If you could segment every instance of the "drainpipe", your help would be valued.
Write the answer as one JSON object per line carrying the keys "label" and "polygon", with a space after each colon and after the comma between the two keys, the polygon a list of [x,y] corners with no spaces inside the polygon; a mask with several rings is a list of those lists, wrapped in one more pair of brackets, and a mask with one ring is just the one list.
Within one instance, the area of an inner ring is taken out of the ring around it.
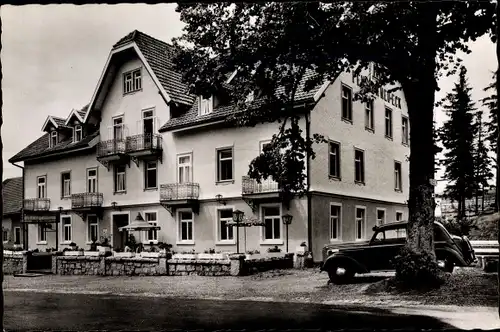
{"label": "drainpipe", "polygon": [[[310,167],[310,156],[308,152],[306,154],[306,166],[307,170],[306,179],[307,210],[307,221],[308,243],[309,251],[312,253],[313,242],[312,237],[312,212],[310,186],[310,176],[311,172]],[[310,138],[310,110],[308,110],[305,115],[306,121],[306,137],[308,141]]]}
{"label": "drainpipe", "polygon": [[27,248],[28,242],[28,237],[27,232],[28,234],[28,228],[27,228],[25,223],[24,222],[24,208],[25,188],[25,167],[18,165],[13,162],[11,162],[12,165],[22,169],[22,200],[21,213],[22,231],[23,249],[25,250],[29,249]]}

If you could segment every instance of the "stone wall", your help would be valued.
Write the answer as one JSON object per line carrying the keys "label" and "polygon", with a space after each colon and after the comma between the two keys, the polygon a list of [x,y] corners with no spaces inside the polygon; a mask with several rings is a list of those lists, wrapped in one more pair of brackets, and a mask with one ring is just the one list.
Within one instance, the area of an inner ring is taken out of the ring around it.
{"label": "stone wall", "polygon": [[142,276],[146,276],[165,275],[165,269],[160,269],[160,261],[162,260],[166,261],[166,258],[147,258],[133,257],[129,258],[121,257],[106,257],[105,260],[105,274],[112,276],[120,276],[124,275],[131,276],[137,275]]}
{"label": "stone wall", "polygon": [[26,260],[26,255],[20,255],[4,254],[3,268],[3,272],[5,275],[20,274],[24,272],[26,267],[25,268]]}
{"label": "stone wall", "polygon": [[182,260],[172,259],[167,262],[168,268],[168,275],[175,276],[193,275],[208,276],[227,276],[231,275],[231,262],[228,260]]}
{"label": "stone wall", "polygon": [[[57,266],[57,273],[63,275],[105,275],[102,271],[101,261],[101,257],[77,256],[53,256],[56,258]],[[54,260],[53,265],[54,267]]]}

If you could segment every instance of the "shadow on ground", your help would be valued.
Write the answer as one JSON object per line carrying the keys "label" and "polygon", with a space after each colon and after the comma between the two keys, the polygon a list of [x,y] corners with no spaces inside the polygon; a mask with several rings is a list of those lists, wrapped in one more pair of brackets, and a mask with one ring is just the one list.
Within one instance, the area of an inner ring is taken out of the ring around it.
{"label": "shadow on ground", "polygon": [[5,329],[10,330],[78,330],[117,329],[131,330],[186,329],[256,329],[358,329],[362,328],[407,329],[437,329],[452,328],[449,324],[444,323],[437,319],[425,316],[395,314],[389,311],[376,308],[351,307],[347,306],[338,307],[315,304],[239,301],[189,300],[171,298],[125,297],[102,295],[62,294],[7,292],[5,298]]}

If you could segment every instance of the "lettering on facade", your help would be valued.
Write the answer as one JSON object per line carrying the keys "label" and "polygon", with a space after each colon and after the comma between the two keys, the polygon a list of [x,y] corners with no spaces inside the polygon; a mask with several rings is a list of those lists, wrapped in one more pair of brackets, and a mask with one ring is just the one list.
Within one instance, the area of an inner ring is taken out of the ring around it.
{"label": "lettering on facade", "polygon": [[[378,92],[378,96],[384,100],[386,102],[400,109],[401,109],[401,98],[397,96],[393,93],[382,87],[380,87]],[[353,83],[355,83],[359,86],[362,81],[370,79],[367,76],[359,74],[360,75],[355,75],[353,72]]]}

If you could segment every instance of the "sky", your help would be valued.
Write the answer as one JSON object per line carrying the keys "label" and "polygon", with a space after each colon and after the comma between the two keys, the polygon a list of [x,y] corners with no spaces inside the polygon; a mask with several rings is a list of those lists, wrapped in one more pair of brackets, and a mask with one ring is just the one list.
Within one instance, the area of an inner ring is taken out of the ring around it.
{"label": "sky", "polygon": [[[42,135],[41,128],[48,115],[66,117],[72,109],[78,109],[89,103],[113,44],[130,32],[136,29],[161,40],[169,42],[171,38],[180,36],[184,25],[175,11],[176,4],[158,4],[82,5],[78,6],[66,5],[51,5],[1,6],[0,13],[2,24],[2,48],[0,56],[2,61],[3,121],[2,131],[4,168],[3,179],[22,175],[20,169],[8,163],[8,159]],[[485,36],[470,44],[472,52],[468,55],[463,55],[463,63],[468,70],[469,83],[473,89],[472,96],[475,101],[487,95],[482,90],[491,80],[491,74],[497,66],[494,44]],[[436,94],[436,101],[452,90],[457,77],[446,77],[439,80],[441,91]],[[437,111],[435,118],[440,126],[447,117],[444,113]],[[441,192],[446,184],[439,180],[435,192]],[[443,175],[438,172],[437,179]]]}

